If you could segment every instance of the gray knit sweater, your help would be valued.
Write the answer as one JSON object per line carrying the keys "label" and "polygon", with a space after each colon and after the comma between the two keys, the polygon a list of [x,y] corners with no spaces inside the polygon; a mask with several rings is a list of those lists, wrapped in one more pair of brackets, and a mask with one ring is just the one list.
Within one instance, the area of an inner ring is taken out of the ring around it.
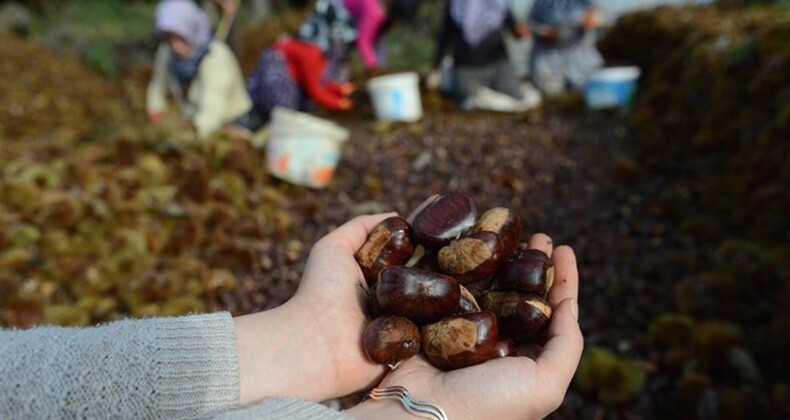
{"label": "gray knit sweater", "polygon": [[226,419],[349,419],[340,413],[324,406],[291,398],[271,398],[254,407],[239,409],[240,387],[234,325],[228,312],[175,318],[159,318],[140,320],[126,320],[91,328],[40,327],[27,330],[0,330],[0,418],[103,419],[115,418],[160,419],[217,418]]}

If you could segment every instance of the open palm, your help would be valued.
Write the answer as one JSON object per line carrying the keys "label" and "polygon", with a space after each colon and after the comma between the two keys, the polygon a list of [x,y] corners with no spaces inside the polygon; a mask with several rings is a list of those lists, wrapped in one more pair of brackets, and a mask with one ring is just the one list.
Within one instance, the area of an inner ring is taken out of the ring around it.
{"label": "open palm", "polygon": [[331,392],[321,398],[342,396],[370,386],[384,374],[384,368],[369,361],[362,350],[360,337],[367,322],[364,306],[366,300],[363,275],[353,255],[362,246],[371,230],[381,221],[396,214],[384,214],[357,217],[327,235],[317,242],[312,249],[297,294],[287,304],[310,315],[309,320],[316,336],[314,354],[311,363],[326,365],[322,368],[331,384]]}
{"label": "open palm", "polygon": [[[444,372],[433,367],[422,357],[416,357],[402,363],[397,369],[386,376],[378,387],[402,386],[409,390],[414,398],[440,404],[451,419],[507,419],[542,418],[557,408],[561,403],[578,364],[582,352],[583,340],[577,321],[576,299],[578,291],[578,276],[574,252],[568,247],[559,247],[553,251],[551,241],[547,236],[539,234],[531,238],[529,247],[540,249],[553,257],[556,269],[556,280],[548,298],[554,309],[554,313],[545,345],[519,349],[521,356],[492,360],[480,365],[448,372]],[[365,413],[355,417],[370,417],[372,411],[361,411],[352,409],[349,414]],[[367,409],[378,409],[376,405],[383,402],[369,402]],[[373,416],[380,418],[389,417],[381,412]]]}

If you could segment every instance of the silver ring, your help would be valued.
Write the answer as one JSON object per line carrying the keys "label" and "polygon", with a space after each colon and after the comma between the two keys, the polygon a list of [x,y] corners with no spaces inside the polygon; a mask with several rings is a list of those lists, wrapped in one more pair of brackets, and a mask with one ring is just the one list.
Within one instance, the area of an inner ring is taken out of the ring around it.
{"label": "silver ring", "polygon": [[414,400],[406,389],[400,386],[392,386],[385,388],[376,388],[372,390],[368,396],[371,400],[392,399],[399,400],[406,410],[412,414],[419,417],[437,420],[448,420],[446,413],[441,407],[435,404],[422,401]]}

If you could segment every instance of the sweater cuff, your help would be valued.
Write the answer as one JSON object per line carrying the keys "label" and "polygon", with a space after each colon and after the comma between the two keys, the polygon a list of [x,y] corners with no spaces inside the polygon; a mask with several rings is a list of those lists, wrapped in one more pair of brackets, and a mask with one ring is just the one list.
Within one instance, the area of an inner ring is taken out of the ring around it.
{"label": "sweater cuff", "polygon": [[352,420],[349,416],[323,405],[304,401],[297,398],[270,398],[263,401],[260,404],[237,410],[223,413],[212,420],[255,420],[259,419],[274,420],[313,420],[317,419],[326,420]]}
{"label": "sweater cuff", "polygon": [[237,406],[240,398],[240,384],[236,345],[235,328],[230,313],[221,313],[174,318],[164,318],[152,320],[156,346],[154,360],[157,376],[155,380],[159,403],[164,418],[171,414],[175,417],[186,415],[191,417],[227,410]]}

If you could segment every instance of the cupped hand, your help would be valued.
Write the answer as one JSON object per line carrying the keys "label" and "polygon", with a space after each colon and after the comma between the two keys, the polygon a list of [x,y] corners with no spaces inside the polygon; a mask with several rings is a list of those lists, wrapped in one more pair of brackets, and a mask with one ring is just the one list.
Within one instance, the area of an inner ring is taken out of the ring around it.
{"label": "cupped hand", "polygon": [[[551,240],[547,235],[537,234],[530,239],[530,247],[540,249],[552,256],[555,266],[555,282],[547,298],[554,310],[545,345],[520,349],[522,356],[491,360],[483,364],[448,372],[444,372],[433,367],[422,357],[415,357],[403,363],[384,378],[379,387],[404,386],[415,399],[435,403],[443,407],[450,419],[533,419],[542,418],[556,409],[561,403],[578,365],[583,347],[583,339],[577,320],[578,275],[574,253],[570,247],[563,246],[553,249]],[[345,412],[355,418],[403,418],[406,413],[396,401],[368,401]]]}
{"label": "cupped hand", "polygon": [[367,360],[361,345],[361,336],[366,323],[364,279],[353,254],[363,245],[371,230],[381,221],[396,213],[356,217],[320,239],[312,248],[297,292],[288,302],[275,309],[235,319],[237,330],[241,386],[241,404],[248,404],[270,396],[294,396],[313,401],[319,401],[341,396],[372,386],[385,373],[384,368]]}

